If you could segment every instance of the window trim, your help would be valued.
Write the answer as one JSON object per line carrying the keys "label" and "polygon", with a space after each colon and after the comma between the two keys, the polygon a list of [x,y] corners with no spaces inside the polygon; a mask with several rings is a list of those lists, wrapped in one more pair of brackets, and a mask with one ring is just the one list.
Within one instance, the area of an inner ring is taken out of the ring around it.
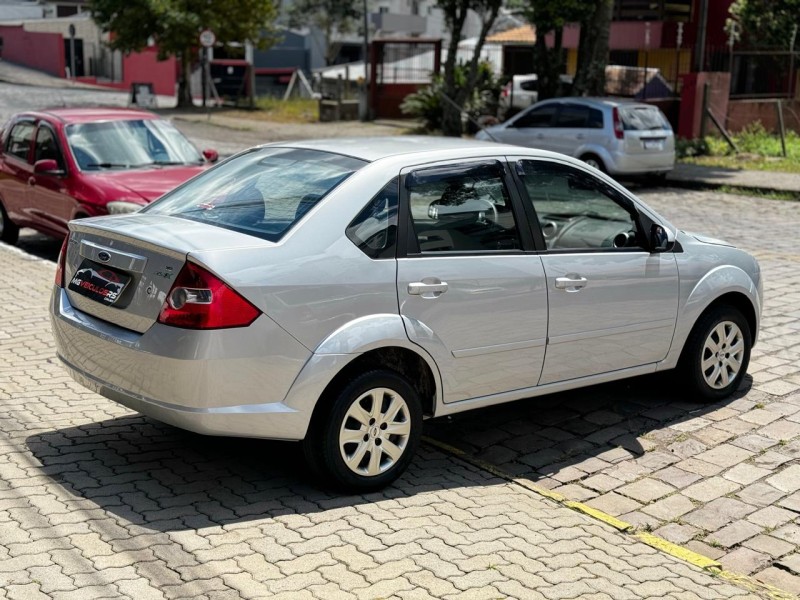
{"label": "window trim", "polygon": [[[513,177],[509,162],[505,156],[493,156],[489,157],[477,157],[459,161],[451,160],[407,167],[400,171],[400,193],[398,211],[398,231],[397,258],[413,258],[418,259],[444,257],[470,257],[516,255],[537,253],[528,220],[524,211],[524,204],[517,185]],[[479,165],[484,166],[488,164],[497,165],[501,171],[499,175],[509,195],[510,207],[514,218],[520,245],[518,249],[421,252],[419,245],[410,209],[410,177],[417,171],[433,169],[451,169],[458,172],[459,168],[464,172]]]}
{"label": "window trim", "polygon": [[[359,210],[355,217],[350,221],[345,229],[345,237],[360,251],[368,258],[373,261],[386,260],[396,260],[398,256],[400,241],[400,233],[401,229],[400,225],[401,183],[401,176],[395,175],[381,187],[379,191],[371,197],[369,201]],[[348,231],[356,220],[366,208],[369,205],[374,202],[378,195],[382,193],[392,182],[395,182],[397,189],[397,214],[396,218],[397,220],[395,238],[393,245],[394,252],[389,256],[372,256],[363,250],[348,233]]]}

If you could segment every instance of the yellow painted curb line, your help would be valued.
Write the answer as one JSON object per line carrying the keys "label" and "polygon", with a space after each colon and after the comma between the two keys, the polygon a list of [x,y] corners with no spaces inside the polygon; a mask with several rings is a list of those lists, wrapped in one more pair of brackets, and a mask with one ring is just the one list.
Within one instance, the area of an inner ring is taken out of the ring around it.
{"label": "yellow painted curb line", "polygon": [[702,569],[707,570],[712,568],[721,570],[721,564],[717,561],[704,556],[654,535],[646,532],[639,532],[633,535],[644,543]]}
{"label": "yellow painted curb line", "polygon": [[512,476],[493,465],[470,455],[458,448],[427,436],[423,436],[424,442],[458,458],[471,465],[550,500],[600,521],[622,532],[631,534],[640,541],[664,553],[679,559],[701,569],[714,576],[723,578],[748,590],[767,594],[772,600],[795,600],[799,597],[759,581],[751,577],[724,570],[719,562],[704,556],[647,532],[635,532],[632,525],[602,511],[579,502],[569,500],[562,494],[535,485],[528,480]]}

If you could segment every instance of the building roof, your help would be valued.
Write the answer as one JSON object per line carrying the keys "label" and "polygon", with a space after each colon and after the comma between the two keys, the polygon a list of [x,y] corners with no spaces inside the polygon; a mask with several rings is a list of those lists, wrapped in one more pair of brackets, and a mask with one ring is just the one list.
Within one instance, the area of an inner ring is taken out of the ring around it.
{"label": "building roof", "polygon": [[495,34],[491,35],[486,38],[487,43],[508,44],[534,44],[536,39],[536,35],[534,27],[529,24],[520,26]]}

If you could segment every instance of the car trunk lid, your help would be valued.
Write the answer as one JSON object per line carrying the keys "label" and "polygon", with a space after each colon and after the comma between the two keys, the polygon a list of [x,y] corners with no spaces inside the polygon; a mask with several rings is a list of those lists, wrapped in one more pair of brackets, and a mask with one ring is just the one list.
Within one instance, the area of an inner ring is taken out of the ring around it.
{"label": "car trunk lid", "polygon": [[71,303],[80,311],[127,329],[142,333],[155,323],[175,279],[192,252],[274,245],[274,243],[226,229],[171,216],[142,214],[107,217],[70,222],[70,236],[65,265],[65,287]]}

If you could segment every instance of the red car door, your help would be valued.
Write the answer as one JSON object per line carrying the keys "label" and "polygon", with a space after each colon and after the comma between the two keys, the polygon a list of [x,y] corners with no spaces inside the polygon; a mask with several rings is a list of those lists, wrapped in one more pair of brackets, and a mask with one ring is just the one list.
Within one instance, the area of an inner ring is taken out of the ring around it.
{"label": "red car door", "polygon": [[66,165],[62,151],[58,143],[56,133],[50,124],[43,120],[38,122],[33,153],[33,164],[43,160],[54,160],[58,168],[44,172],[33,172],[28,182],[28,202],[40,228],[61,235],[67,235],[67,222],[72,218],[75,208],[75,201],[69,193]]}
{"label": "red car door", "polygon": [[10,219],[19,226],[30,224],[32,218],[26,199],[27,195],[28,181],[32,174],[32,165],[30,161],[32,150],[35,125],[32,119],[26,119],[12,123],[2,151],[0,174],[0,199]]}

